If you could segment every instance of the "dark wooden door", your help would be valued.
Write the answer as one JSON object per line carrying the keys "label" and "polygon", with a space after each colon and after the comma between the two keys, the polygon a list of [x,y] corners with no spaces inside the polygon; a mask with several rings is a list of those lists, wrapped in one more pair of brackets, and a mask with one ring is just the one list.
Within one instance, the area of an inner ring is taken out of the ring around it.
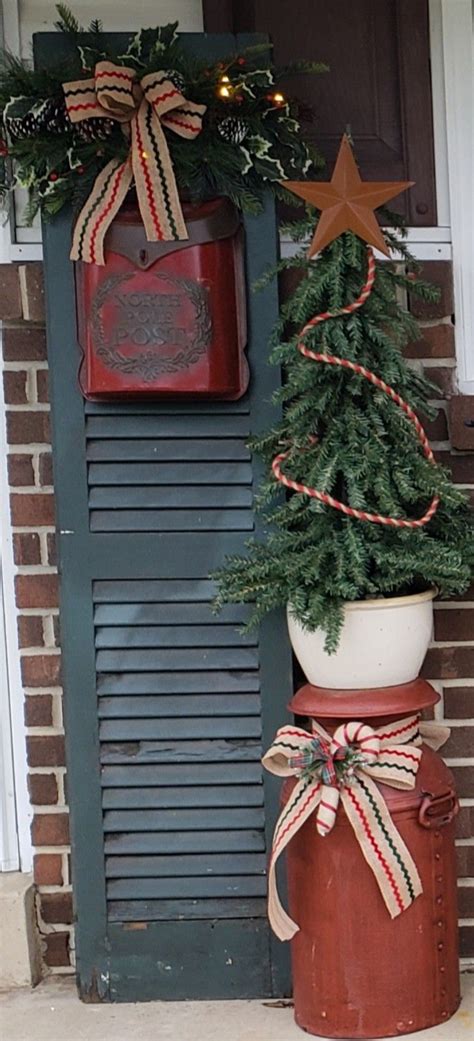
{"label": "dark wooden door", "polygon": [[288,82],[288,90],[311,103],[316,113],[316,122],[305,127],[305,132],[312,137],[331,169],[343,131],[350,129],[362,175],[370,180],[415,180],[415,187],[389,205],[406,216],[411,225],[430,226],[436,224],[436,217],[428,10],[428,0],[260,0],[204,0],[205,26],[211,31],[228,29],[266,32],[271,37],[276,65],[282,65],[299,58],[323,61],[329,66],[329,72],[315,77],[299,77]]}
{"label": "dark wooden door", "polygon": [[[283,615],[273,617],[257,636],[242,638],[235,627],[245,619],[245,609],[231,606],[217,618],[211,612],[212,585],[208,574],[230,553],[241,551],[255,524],[252,497],[260,473],[246,445],[250,435],[275,421],[271,396],[280,376],[267,363],[267,340],[278,311],[275,286],[249,298],[251,382],[248,394],[238,402],[85,404],[79,391],[73,269],[69,259],[71,216],[64,215],[44,229],[55,476],[61,583],[61,614],[79,988],[88,1000],[137,1000],[159,998],[245,998],[288,993],[288,951],[271,936],[266,917],[266,860],[278,806],[278,783],[262,774],[260,755],[283,719],[291,685],[291,662]],[[273,206],[270,200],[264,214],[245,222],[248,284],[276,259],[276,232]],[[185,44],[210,59],[245,45],[245,39],[184,36]],[[36,63],[43,67],[70,45],[62,36],[42,34],[35,39]]]}

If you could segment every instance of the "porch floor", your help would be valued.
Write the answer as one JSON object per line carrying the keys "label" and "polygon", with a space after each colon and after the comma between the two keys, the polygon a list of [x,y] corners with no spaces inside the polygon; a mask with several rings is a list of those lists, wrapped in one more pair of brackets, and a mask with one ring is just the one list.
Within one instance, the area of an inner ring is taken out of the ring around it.
{"label": "porch floor", "polygon": [[[225,1041],[300,1041],[307,1036],[294,1025],[292,1009],[273,1007],[258,1001],[161,1003],[86,1005],[78,1000],[73,980],[69,976],[43,982],[35,990],[21,989],[1,995],[0,1032],[5,1041],[114,1041]],[[405,1041],[462,1041],[474,1035],[474,974],[463,977],[463,1003],[457,1013],[447,1024],[415,1034],[404,1035]]]}

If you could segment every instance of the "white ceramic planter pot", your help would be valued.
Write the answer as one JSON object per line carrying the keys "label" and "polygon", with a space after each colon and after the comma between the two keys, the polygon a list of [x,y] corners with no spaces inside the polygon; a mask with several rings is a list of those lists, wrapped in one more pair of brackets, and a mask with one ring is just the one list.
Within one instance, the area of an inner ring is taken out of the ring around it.
{"label": "white ceramic planter pot", "polygon": [[288,610],[289,633],[294,652],[309,682],[320,687],[344,689],[393,686],[410,682],[418,676],[431,638],[433,625],[433,600],[437,591],[433,589],[422,593],[409,596],[366,600],[347,603],[344,608],[344,623],[338,648],[334,654],[329,655],[324,651],[325,633],[320,628],[312,632],[304,629]]}

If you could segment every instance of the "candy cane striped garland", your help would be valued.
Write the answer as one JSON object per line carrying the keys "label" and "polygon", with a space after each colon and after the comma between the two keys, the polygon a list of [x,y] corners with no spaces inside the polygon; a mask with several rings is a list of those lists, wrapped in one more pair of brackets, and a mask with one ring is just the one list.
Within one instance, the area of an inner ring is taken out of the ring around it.
{"label": "candy cane striped garland", "polygon": [[[289,478],[282,472],[281,465],[290,454],[290,450],[277,454],[272,463],[272,470],[278,481],[288,488],[316,499],[342,512],[346,515],[370,522],[398,528],[421,528],[431,520],[439,505],[439,497],[435,495],[429,507],[423,516],[416,520],[396,518],[375,513],[371,513],[348,506],[328,494]],[[302,355],[314,361],[347,369],[363,377],[389,396],[393,402],[403,410],[415,428],[425,456],[432,464],[436,463],[425,432],[415,412],[394,389],[374,373],[362,366],[340,357],[328,354],[311,351],[301,340],[297,346]],[[371,293],[375,278],[375,261],[372,249],[368,246],[368,272],[366,282],[358,299],[345,307],[332,312],[327,311],[312,318],[301,331],[302,338],[314,326],[330,318],[345,314],[350,314],[362,306]]]}

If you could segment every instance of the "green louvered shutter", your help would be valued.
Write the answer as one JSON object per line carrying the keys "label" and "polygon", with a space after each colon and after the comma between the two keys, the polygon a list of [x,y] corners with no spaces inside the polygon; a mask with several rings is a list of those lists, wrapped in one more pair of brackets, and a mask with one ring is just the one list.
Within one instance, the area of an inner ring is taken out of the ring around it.
{"label": "green louvered shutter", "polygon": [[[63,216],[45,228],[45,260],[61,587],[61,610],[68,758],[68,792],[71,806],[78,976],[81,994],[90,1000],[124,1000],[281,995],[288,989],[287,950],[273,940],[266,919],[266,866],[271,834],[278,810],[278,783],[263,774],[259,757],[282,721],[291,688],[290,658],[283,617],[273,617],[256,636],[242,637],[236,629],[246,618],[246,608],[230,605],[218,618],[212,614],[210,573],[228,553],[240,551],[254,528],[253,496],[259,475],[247,445],[249,435],[269,425],[275,412],[271,399],[278,375],[267,363],[267,339],[277,313],[276,287],[249,297],[251,383],[248,394],[238,402],[85,404],[79,391],[72,266],[68,261],[71,217]],[[246,220],[247,272],[249,284],[275,259],[276,237],[273,207],[270,202],[263,216]],[[214,57],[244,46],[256,38],[184,36],[197,54]],[[45,65],[70,43],[57,35],[41,34],[35,40],[36,63]]]}

